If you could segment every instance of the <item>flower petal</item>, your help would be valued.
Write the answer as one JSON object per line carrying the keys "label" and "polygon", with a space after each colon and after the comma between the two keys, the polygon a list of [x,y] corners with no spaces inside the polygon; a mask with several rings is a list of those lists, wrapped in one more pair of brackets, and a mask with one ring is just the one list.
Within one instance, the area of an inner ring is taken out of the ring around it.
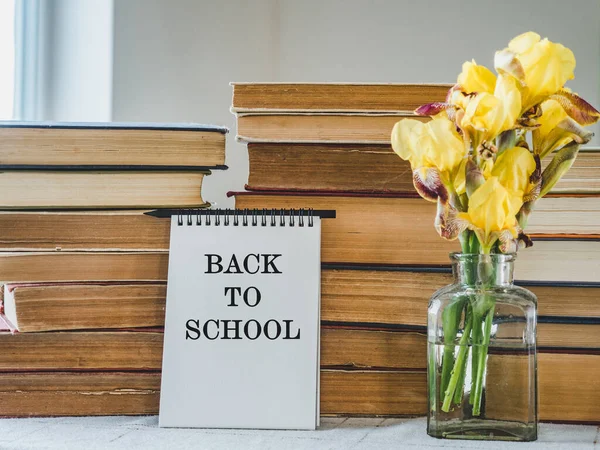
{"label": "flower petal", "polygon": [[575,120],[568,116],[566,111],[561,105],[558,100],[551,99],[546,101],[541,105],[543,113],[538,120],[540,127],[532,131],[534,151],[543,158],[548,154],[572,141],[581,144],[588,143],[594,133],[584,130]]}
{"label": "flower petal", "polygon": [[425,104],[416,109],[414,112],[416,115],[427,116],[434,116],[444,111],[452,106],[451,104],[443,102],[435,102],[433,103]]}
{"label": "flower petal", "polygon": [[575,94],[563,89],[549,97],[552,99],[557,101],[568,115],[580,125],[590,125],[596,123],[600,118],[600,112],[597,110],[590,104],[582,98]]}
{"label": "flower petal", "polygon": [[449,198],[449,194],[445,186],[442,181],[441,175],[438,169],[433,167],[421,167],[413,172],[413,183],[415,188],[421,197],[429,201],[435,202],[439,199],[445,203],[447,203]]}
{"label": "flower petal", "polygon": [[574,78],[574,71],[576,64],[575,58],[572,51],[559,43],[550,42],[548,39],[543,39],[534,46],[529,51],[519,55],[519,59],[524,68],[526,76],[526,83],[531,92],[530,107],[538,103],[545,98],[559,91],[564,85],[567,80]]}
{"label": "flower petal", "polygon": [[414,170],[414,165],[420,165],[418,163],[421,158],[421,151],[415,144],[414,135],[420,133],[425,125],[424,123],[415,119],[403,119],[396,123],[392,130],[391,139],[392,148],[402,159],[410,161]]}
{"label": "flower petal", "polygon": [[463,89],[460,85],[456,84],[455,83],[448,91],[446,97],[446,103],[449,103],[455,91],[462,91]]}
{"label": "flower petal", "polygon": [[498,177],[500,184],[510,191],[524,193],[529,185],[531,176],[534,172],[536,168],[536,163],[533,155],[529,150],[521,147],[514,147],[503,152],[497,159],[491,172],[492,176]]}
{"label": "flower petal", "polygon": [[484,92],[493,93],[496,82],[496,77],[486,66],[477,65],[474,60],[465,62],[462,67],[462,71],[457,78],[457,84],[461,86],[464,91],[468,93],[475,93]]}
{"label": "flower petal", "polygon": [[500,99],[502,106],[503,121],[501,129],[498,133],[514,128],[521,112],[521,94],[517,86],[516,82],[512,77],[505,75],[500,75],[495,86],[494,96]]}
{"label": "flower petal", "polygon": [[513,253],[517,251],[519,246],[518,245],[518,241],[513,235],[510,230],[504,230],[498,234],[498,238],[500,242],[499,248],[502,253]]}
{"label": "flower petal", "polygon": [[469,222],[459,217],[460,216],[454,208],[440,199],[438,199],[437,206],[437,212],[434,225],[438,234],[445,239],[449,240],[453,240],[457,239],[461,232],[467,229],[469,225]]}
{"label": "flower petal", "polygon": [[[536,166],[534,172],[530,175],[529,180],[529,184],[528,188],[524,191],[523,199],[524,205],[529,204],[533,204],[539,197],[541,189],[542,181],[542,171],[541,160],[539,155],[534,155],[534,158]],[[525,206],[520,209],[522,213]]]}
{"label": "flower petal", "polygon": [[465,155],[464,143],[453,122],[444,116],[439,116],[426,124],[428,131],[427,139],[423,139],[418,143],[423,146],[428,159],[442,172],[448,173],[453,172],[457,169]]}
{"label": "flower petal", "polygon": [[529,31],[517,36],[510,41],[507,47],[512,51],[516,53],[525,53],[541,40],[541,36],[535,32]]}
{"label": "flower petal", "polygon": [[522,84],[525,84],[525,72],[516,54],[508,49],[503,49],[505,50],[495,52],[494,63],[496,71],[500,74],[507,74],[512,76]]}
{"label": "flower petal", "polygon": [[502,119],[497,112],[500,107],[500,100],[493,95],[488,93],[480,93],[473,97],[468,104],[461,124],[466,128],[470,128],[477,131],[487,132],[491,135],[498,128],[497,123],[498,121],[502,122]]}
{"label": "flower petal", "polygon": [[466,166],[468,159],[466,158],[461,161],[461,163],[456,172],[453,182],[454,189],[457,195],[463,195],[466,191]]}
{"label": "flower petal", "polygon": [[[540,140],[538,137],[538,144],[541,151],[539,155],[542,158],[555,150],[564,146],[570,142],[574,142],[578,144],[585,144],[590,141],[594,134],[579,126],[574,120],[569,117],[567,117],[557,124],[558,125]],[[533,132],[534,139],[536,138],[538,133]]]}

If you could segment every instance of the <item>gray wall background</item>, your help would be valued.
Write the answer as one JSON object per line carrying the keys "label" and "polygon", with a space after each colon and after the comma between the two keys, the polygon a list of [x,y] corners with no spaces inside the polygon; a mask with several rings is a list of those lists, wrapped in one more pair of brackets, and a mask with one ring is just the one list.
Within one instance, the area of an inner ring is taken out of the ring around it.
{"label": "gray wall background", "polygon": [[167,121],[215,123],[230,127],[227,152],[228,172],[217,172],[206,180],[204,197],[221,207],[232,206],[231,200],[225,198],[225,191],[242,189],[247,177],[247,154],[243,145],[235,142],[234,118],[229,111],[231,100],[230,81],[293,81],[454,82],[464,60],[473,59],[492,68],[494,51],[505,47],[511,38],[527,30],[533,30],[571,48],[577,57],[576,79],[568,85],[596,106],[600,106],[600,0],[454,0],[366,0],[234,0],[212,1],[173,0],[114,0],[114,50],[112,89],[112,121]]}

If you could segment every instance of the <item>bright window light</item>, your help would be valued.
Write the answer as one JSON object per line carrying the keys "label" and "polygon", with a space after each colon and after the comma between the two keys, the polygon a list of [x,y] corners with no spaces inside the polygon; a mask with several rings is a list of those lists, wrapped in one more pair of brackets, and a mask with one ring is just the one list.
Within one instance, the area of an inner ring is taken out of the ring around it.
{"label": "bright window light", "polygon": [[14,73],[15,33],[14,29],[15,15],[15,0],[0,0],[0,120],[13,119],[14,89]]}

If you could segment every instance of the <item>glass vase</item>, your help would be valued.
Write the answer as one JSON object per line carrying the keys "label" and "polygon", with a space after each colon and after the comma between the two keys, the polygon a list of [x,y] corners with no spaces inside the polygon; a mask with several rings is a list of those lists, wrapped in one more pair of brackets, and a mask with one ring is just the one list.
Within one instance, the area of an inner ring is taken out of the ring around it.
{"label": "glass vase", "polygon": [[437,291],[429,301],[428,316],[428,434],[437,438],[518,441],[531,441],[537,439],[537,372],[536,349],[536,319],[537,299],[533,293],[513,284],[513,268],[516,254],[451,254],[454,283]]}

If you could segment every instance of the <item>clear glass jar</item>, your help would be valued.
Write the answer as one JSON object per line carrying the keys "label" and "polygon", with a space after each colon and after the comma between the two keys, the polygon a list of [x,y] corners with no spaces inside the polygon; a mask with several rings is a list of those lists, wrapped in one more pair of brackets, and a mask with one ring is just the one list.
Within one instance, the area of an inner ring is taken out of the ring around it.
{"label": "clear glass jar", "polygon": [[428,311],[428,435],[439,438],[526,441],[537,440],[537,387],[536,324],[537,299],[532,292],[512,284],[515,254],[451,254],[454,278],[454,283],[437,291],[430,300]]}

